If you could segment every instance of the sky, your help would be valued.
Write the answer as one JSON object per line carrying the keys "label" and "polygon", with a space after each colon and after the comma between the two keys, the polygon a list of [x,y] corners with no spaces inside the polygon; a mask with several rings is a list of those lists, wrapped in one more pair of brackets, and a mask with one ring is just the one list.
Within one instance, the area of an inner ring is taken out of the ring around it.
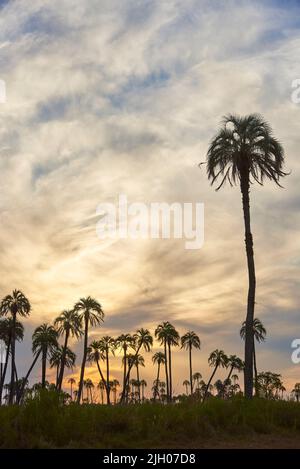
{"label": "sky", "polygon": [[[91,295],[101,302],[106,317],[102,326],[91,331],[91,339],[128,332],[144,326],[153,332],[159,322],[169,320],[182,334],[190,329],[198,333],[201,340],[201,350],[194,353],[194,367],[207,381],[210,371],[207,363],[208,353],[217,348],[243,357],[243,344],[239,337],[239,329],[246,313],[247,277],[240,189],[227,187],[217,192],[209,185],[203,165],[209,144],[225,114],[262,113],[285,148],[287,176],[281,189],[269,183],[251,186],[251,204],[257,278],[256,314],[267,327],[267,341],[257,347],[259,370],[280,372],[289,391],[300,378],[300,366],[291,362],[291,341],[300,336],[299,289],[299,199],[300,161],[298,155],[300,140],[299,123],[300,105],[291,100],[293,80],[300,78],[299,56],[300,40],[299,1],[135,0],[32,0],[0,1],[0,79],[6,83],[6,103],[0,103],[0,296],[4,296],[16,288],[22,290],[32,304],[32,313],[24,322],[26,332],[23,343],[17,345],[17,365],[20,377],[25,374],[31,361],[31,334],[43,322],[52,322],[63,309],[70,309],[79,298]],[[97,237],[97,205],[104,202],[115,202],[119,194],[125,194],[130,202],[202,202],[205,207],[205,242],[200,250],[185,250],[182,240],[125,239],[108,242]],[[188,378],[188,353],[175,349],[174,360],[174,393],[183,391],[182,382]],[[147,367],[140,374],[148,383],[148,393],[155,375],[150,353],[145,355]],[[112,360],[112,376],[121,379],[120,354]],[[72,341],[80,365],[82,342]],[[97,370],[89,365],[86,375],[98,382]],[[32,373],[32,380],[40,380],[40,365]],[[156,342],[153,351],[160,350]],[[70,376],[78,376],[77,369]]]}

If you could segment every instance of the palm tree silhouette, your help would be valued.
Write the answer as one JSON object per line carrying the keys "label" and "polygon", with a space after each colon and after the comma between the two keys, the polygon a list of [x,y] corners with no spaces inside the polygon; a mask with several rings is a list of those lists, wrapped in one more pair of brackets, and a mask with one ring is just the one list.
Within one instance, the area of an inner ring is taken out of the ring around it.
{"label": "palm tree silhouette", "polygon": [[200,382],[202,378],[202,376],[200,372],[197,372],[192,375],[193,382],[196,383],[196,390],[199,390],[200,386]]}
{"label": "palm tree silhouette", "polygon": [[114,351],[116,347],[116,345],[115,341],[112,337],[108,336],[105,336],[99,341],[101,350],[105,354],[106,366],[106,381],[107,399],[107,403],[109,406],[110,402],[110,379],[109,360],[109,355],[110,351],[114,356]]}
{"label": "palm tree silhouette", "polygon": [[168,400],[172,402],[172,371],[171,348],[173,346],[178,346],[180,337],[174,326],[168,322],[164,322],[157,327],[155,331],[155,335],[160,342],[160,343],[164,345],[165,355],[169,359],[166,359],[166,365],[168,364],[168,367],[166,366],[166,372],[167,392]]}
{"label": "palm tree silhouette", "polygon": [[[255,379],[255,394],[258,395],[258,379],[257,364],[256,355],[255,340],[259,343],[264,342],[266,337],[266,330],[262,322],[258,318],[254,318],[253,323],[253,364]],[[240,335],[243,341],[244,339],[245,341],[246,333],[246,322],[244,321],[240,330]]]}
{"label": "palm tree silhouette", "polygon": [[231,186],[238,183],[242,194],[242,198],[245,232],[245,243],[247,259],[249,285],[247,307],[245,339],[245,370],[244,377],[245,397],[252,398],[253,392],[253,323],[254,315],[256,282],[253,243],[253,237],[251,232],[250,211],[250,185],[253,181],[263,185],[264,179],[273,180],[278,186],[280,178],[286,175],[282,169],[284,161],[284,152],[282,146],[273,136],[270,126],[260,115],[254,114],[244,117],[233,115],[229,115],[224,118],[222,127],[210,144],[207,155],[207,174],[213,185],[220,177],[221,181],[217,187],[217,191],[228,181]]}
{"label": "palm tree silhouette", "polygon": [[49,362],[50,363],[50,367],[52,368],[56,367],[56,388],[58,388],[58,382],[60,374],[60,370],[62,365],[68,369],[72,369],[75,364],[76,358],[76,354],[68,347],[63,347],[59,345],[58,344],[57,348],[52,351]]}
{"label": "palm tree silhouette", "polygon": [[15,340],[19,342],[23,340],[24,336],[24,327],[21,322],[20,323],[17,319],[14,323],[13,318],[9,317],[1,320],[0,323],[0,340],[2,340],[4,344],[6,349],[5,355],[4,368],[1,360],[0,392],[0,406],[2,402],[2,393],[6,375],[9,359],[10,346],[13,330],[14,328],[14,334]]}
{"label": "palm tree silhouette", "polygon": [[106,386],[104,381],[101,378],[101,381],[99,382],[97,386],[100,391],[101,404],[103,405],[104,401],[104,397],[103,394],[104,388],[106,391]]}
{"label": "palm tree silhouette", "polygon": [[300,383],[296,383],[292,391],[292,392],[295,396],[297,402],[299,402],[300,394]]}
{"label": "palm tree silhouette", "polygon": [[106,389],[106,393],[108,396],[107,391],[107,385],[100,365],[100,361],[105,359],[105,354],[103,344],[100,340],[98,341],[93,341],[89,346],[87,352],[87,360],[90,362],[95,362],[97,366],[101,379],[102,384],[103,382],[103,388],[100,389]]}
{"label": "palm tree silhouette", "polygon": [[244,369],[244,363],[240,358],[235,355],[231,355],[228,357],[228,361],[227,366],[228,366],[230,370],[228,375],[225,381],[225,383],[230,382],[230,379],[232,374],[234,370],[241,371]]}
{"label": "palm tree silhouette", "polygon": [[194,331],[188,331],[186,334],[181,337],[181,348],[188,350],[189,354],[189,360],[190,382],[190,393],[192,397],[193,391],[193,383],[192,362],[192,348],[200,349],[201,345],[199,337]]}
{"label": "palm tree silhouette", "polygon": [[77,384],[76,383],[76,380],[75,379],[71,377],[71,378],[68,379],[68,383],[70,384],[70,391],[71,401],[73,401],[73,385]]}
{"label": "palm tree silhouette", "polygon": [[154,401],[156,401],[156,399],[159,395],[158,387],[159,383],[160,371],[160,366],[166,362],[166,357],[164,353],[160,352],[157,352],[153,355],[152,360],[153,364],[157,364],[158,368],[157,370],[156,385],[154,385]]}
{"label": "palm tree silhouette", "polygon": [[33,334],[32,339],[32,349],[34,354],[36,355],[41,353],[42,357],[42,388],[44,389],[46,386],[46,369],[48,354],[52,354],[54,350],[58,349],[57,336],[58,338],[57,332],[52,325],[44,324],[36,328]]}
{"label": "palm tree silhouette", "polygon": [[219,350],[217,349],[211,353],[208,359],[209,366],[214,366],[214,369],[212,374],[207,384],[204,395],[203,399],[203,403],[204,402],[206,398],[213,378],[217,370],[220,366],[223,367],[227,367],[228,358],[227,357],[223,351],[224,350]]}
{"label": "palm tree silhouette", "polygon": [[114,405],[116,405],[117,397],[117,390],[120,385],[119,381],[116,379],[114,379],[111,383],[111,389],[113,393],[114,397]]}
{"label": "palm tree silhouette", "polygon": [[77,398],[77,403],[79,404],[81,399],[83,384],[88,345],[88,336],[89,326],[96,326],[103,322],[104,318],[104,313],[101,306],[99,302],[89,296],[86,298],[82,298],[75,304],[74,309],[78,314],[82,325],[84,323],[84,342],[83,355],[80,376]]}
{"label": "palm tree silhouette", "polygon": [[89,404],[89,399],[90,397],[90,401],[93,405],[93,399],[92,390],[94,387],[94,385],[91,379],[87,378],[89,379],[84,380],[84,385],[87,391],[87,401]]}
{"label": "palm tree silhouette", "polygon": [[25,296],[20,290],[13,290],[12,294],[5,296],[2,300],[0,304],[0,314],[5,315],[10,314],[12,319],[11,344],[10,343],[11,355],[11,374],[9,396],[8,401],[9,405],[13,403],[14,389],[14,385],[16,369],[15,360],[15,343],[16,339],[15,334],[15,330],[17,318],[17,315],[24,317],[28,316],[30,314],[31,306],[28,299]]}
{"label": "palm tree silhouette", "polygon": [[[136,352],[135,352],[134,356],[137,356],[142,348],[147,352],[150,351],[151,348],[153,344],[153,339],[148,329],[141,328],[137,330],[137,332],[133,335],[135,342],[135,348]],[[128,364],[128,369],[125,382],[126,384],[125,388],[123,389],[121,397],[120,402],[123,403],[125,398],[126,390],[127,383],[129,382],[129,378],[131,369],[134,364],[134,360],[131,360]]]}
{"label": "palm tree silhouette", "polygon": [[116,340],[116,348],[120,347],[122,349],[123,353],[123,358],[122,362],[123,368],[123,389],[127,388],[126,387],[126,382],[125,384],[126,379],[127,369],[127,353],[129,348],[134,348],[135,343],[134,339],[131,334],[121,334]]}
{"label": "palm tree silhouette", "polygon": [[190,385],[190,381],[188,380],[184,380],[182,384],[183,384],[184,387],[185,385],[186,391],[186,395],[188,395],[188,388]]}
{"label": "palm tree silhouette", "polygon": [[147,387],[147,383],[143,378],[140,382],[140,384],[142,392],[142,402],[144,402],[145,398],[145,388]]}
{"label": "palm tree silhouette", "polygon": [[55,319],[54,324],[56,326],[57,330],[59,336],[65,334],[64,344],[62,350],[61,363],[59,375],[57,381],[57,388],[60,392],[62,385],[64,373],[65,361],[69,337],[71,336],[78,338],[82,333],[81,322],[77,312],[73,310],[65,310]]}

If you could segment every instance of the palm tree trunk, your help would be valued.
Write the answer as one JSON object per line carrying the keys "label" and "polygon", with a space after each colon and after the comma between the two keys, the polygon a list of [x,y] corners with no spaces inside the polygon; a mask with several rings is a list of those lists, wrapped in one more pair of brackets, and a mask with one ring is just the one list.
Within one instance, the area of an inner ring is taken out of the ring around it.
{"label": "palm tree trunk", "polygon": [[[105,387],[107,393],[107,387],[105,379],[100,366],[99,360],[96,360],[97,367],[102,381]],[[102,403],[103,405],[103,402]]]}
{"label": "palm tree trunk", "polygon": [[16,316],[16,312],[13,312],[12,336],[11,345],[11,377],[10,384],[9,399],[8,404],[12,404],[13,402],[14,393],[15,373],[15,334]]}
{"label": "palm tree trunk", "polygon": [[29,378],[30,374],[36,363],[41,353],[41,348],[38,353],[36,355],[25,377],[18,396],[17,398],[17,402],[20,403],[23,397],[24,392],[26,384]]}
{"label": "palm tree trunk", "polygon": [[193,394],[193,387],[192,370],[192,348],[190,343],[189,345],[189,360],[190,376],[190,385],[191,397]]}
{"label": "palm tree trunk", "polygon": [[231,366],[230,371],[228,375],[228,376],[225,381],[229,381],[233,371],[234,367],[235,366]]}
{"label": "palm tree trunk", "polygon": [[2,405],[2,396],[3,388],[5,380],[7,370],[9,359],[9,352],[11,345],[11,336],[10,334],[9,338],[6,351],[6,354],[4,367],[0,384],[0,405]]}
{"label": "palm tree trunk", "polygon": [[258,376],[256,360],[256,353],[254,339],[254,335],[253,337],[253,363],[255,378],[255,395],[258,396]]}
{"label": "palm tree trunk", "polygon": [[73,384],[71,381],[71,401],[73,401]]}
{"label": "palm tree trunk", "polygon": [[44,389],[46,384],[46,368],[47,352],[47,348],[44,348],[42,352],[42,389]]}
{"label": "palm tree trunk", "polygon": [[66,332],[65,336],[65,340],[62,354],[61,361],[59,377],[58,378],[57,389],[60,391],[62,387],[63,378],[65,365],[66,354],[68,341],[69,335],[69,329],[67,329]]}
{"label": "palm tree trunk", "polygon": [[82,393],[83,388],[83,384],[85,368],[87,354],[88,340],[88,319],[86,316],[85,321],[84,341],[84,346],[82,362],[80,376],[77,398],[77,403],[80,404]]}
{"label": "palm tree trunk", "polygon": [[256,279],[255,274],[255,268],[253,246],[253,239],[251,231],[250,214],[249,185],[249,170],[247,169],[241,175],[241,187],[243,207],[245,231],[245,242],[247,258],[248,275],[249,285],[248,293],[245,338],[245,359],[244,382],[244,387],[245,397],[249,399],[253,398],[253,325],[255,302]]}
{"label": "palm tree trunk", "polygon": [[168,344],[169,363],[169,399],[171,403],[172,401],[172,371],[171,354],[171,346],[172,345]]}
{"label": "palm tree trunk", "polygon": [[158,388],[159,379],[160,371],[160,363],[158,363],[158,369],[156,382],[155,386],[154,397],[154,403],[156,400],[156,398],[159,393]]}
{"label": "palm tree trunk", "polygon": [[203,402],[202,400],[203,404],[206,399],[210,385],[215,374],[217,370],[218,366],[219,365],[216,365],[212,374],[210,378],[206,387],[204,396],[203,398]]}
{"label": "palm tree trunk", "polygon": [[169,400],[169,381],[168,368],[167,351],[167,347],[166,340],[164,341],[164,345],[165,363],[165,370],[166,382],[167,400]]}
{"label": "palm tree trunk", "polygon": [[123,382],[122,395],[126,385],[126,378],[127,362],[127,344],[124,344],[123,351],[124,349],[124,363],[123,378]]}
{"label": "palm tree trunk", "polygon": [[140,404],[141,399],[140,384],[139,368],[138,363],[136,367],[137,371],[137,377],[138,393],[138,398]]}
{"label": "palm tree trunk", "polygon": [[110,405],[110,390],[109,373],[109,350],[107,346],[106,353],[106,373],[107,377],[106,382],[107,400],[107,404]]}

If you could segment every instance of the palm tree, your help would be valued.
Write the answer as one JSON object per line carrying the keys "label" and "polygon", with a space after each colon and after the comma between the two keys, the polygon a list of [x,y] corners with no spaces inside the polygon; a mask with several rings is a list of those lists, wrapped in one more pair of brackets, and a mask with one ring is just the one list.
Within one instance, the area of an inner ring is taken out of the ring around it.
{"label": "palm tree", "polygon": [[116,340],[116,347],[120,347],[122,349],[123,353],[123,357],[122,361],[123,367],[123,389],[125,389],[126,385],[125,380],[126,382],[127,366],[127,353],[129,348],[134,348],[135,342],[133,337],[129,334],[121,334]]}
{"label": "palm tree", "polygon": [[103,396],[104,398],[103,394],[104,388],[106,391],[106,386],[104,381],[101,378],[101,380],[98,384],[97,386],[100,391],[101,402],[102,406],[104,402]]}
{"label": "palm tree", "polygon": [[72,369],[75,364],[76,358],[76,354],[68,347],[62,347],[58,344],[57,348],[52,351],[49,362],[51,368],[56,367],[56,389],[58,386],[58,382],[60,374],[60,370],[62,365],[68,369]]}
{"label": "palm tree", "polygon": [[171,349],[172,346],[178,346],[180,337],[178,333],[172,324],[168,322],[164,322],[158,326],[155,331],[155,335],[160,342],[160,343],[164,345],[164,351],[167,358],[167,350],[168,352],[168,360],[166,360],[166,365],[168,361],[168,366],[166,366],[166,374],[167,390],[168,400],[171,401],[172,399],[172,372]]}
{"label": "palm tree", "polygon": [[166,357],[164,353],[160,352],[157,352],[153,355],[152,360],[153,364],[157,364],[158,366],[157,372],[156,385],[154,388],[154,401],[156,401],[156,398],[159,394],[158,387],[159,383],[160,371],[160,366],[166,362]]}
{"label": "palm tree", "polygon": [[90,402],[93,403],[93,399],[92,390],[94,387],[94,385],[91,379],[87,378],[89,379],[84,380],[84,385],[87,391],[87,402],[89,402],[89,395],[90,397]]}
{"label": "palm tree", "polygon": [[260,115],[254,114],[244,117],[233,115],[229,115],[224,118],[222,127],[210,144],[207,155],[207,173],[212,185],[220,178],[217,191],[228,181],[231,186],[238,183],[240,187],[242,198],[245,232],[245,243],[247,259],[249,285],[247,307],[245,341],[245,371],[244,376],[245,394],[246,398],[252,398],[253,392],[253,325],[255,302],[256,279],[253,246],[253,239],[251,231],[250,212],[250,185],[253,181],[262,185],[265,179],[273,180],[278,186],[280,178],[287,174],[283,171],[284,151],[281,145],[273,136],[270,126]]}
{"label": "palm tree", "polygon": [[70,391],[71,401],[73,401],[73,385],[77,384],[76,383],[76,380],[74,378],[70,377],[68,380],[68,382],[70,385]]}
{"label": "palm tree", "polygon": [[81,399],[83,384],[88,345],[88,336],[89,326],[96,326],[103,322],[104,318],[104,314],[101,305],[94,299],[89,296],[86,298],[82,298],[75,304],[74,309],[78,314],[80,319],[81,323],[84,323],[84,345],[82,363],[81,367],[80,378],[77,397],[77,403],[79,404]]}
{"label": "palm tree", "polygon": [[229,383],[230,381],[231,376],[234,370],[241,371],[244,369],[244,363],[240,358],[235,355],[231,355],[228,357],[228,361],[227,366],[229,366],[230,370],[228,375],[225,381],[225,383]]}
{"label": "palm tree", "polygon": [[220,366],[223,367],[227,367],[228,358],[227,357],[223,351],[224,350],[219,350],[217,349],[211,353],[208,359],[209,366],[214,366],[214,369],[212,374],[208,382],[206,387],[205,392],[203,399],[203,403],[204,402],[206,398],[213,378],[217,370]]}
{"label": "palm tree", "polygon": [[107,394],[107,385],[102,370],[101,371],[100,361],[105,359],[104,347],[102,342],[100,341],[93,341],[89,346],[87,352],[87,360],[90,362],[95,362],[97,366],[103,385],[103,389],[105,389]]}
{"label": "palm tree", "polygon": [[144,402],[145,398],[145,388],[147,387],[147,383],[143,378],[140,382],[140,384],[142,391],[142,402]]}
{"label": "palm tree", "polygon": [[120,385],[119,381],[116,379],[114,379],[111,383],[111,389],[113,393],[114,397],[114,405],[116,405],[117,397],[117,390]]}
{"label": "palm tree", "polygon": [[77,312],[73,310],[65,310],[55,319],[54,324],[57,328],[58,336],[65,334],[64,344],[62,349],[61,364],[59,374],[57,381],[57,388],[60,392],[62,385],[64,375],[65,357],[67,349],[69,337],[72,336],[78,338],[82,334],[81,323],[80,319]]}
{"label": "palm tree", "polygon": [[1,366],[0,389],[0,406],[2,401],[2,392],[7,370],[9,358],[10,347],[12,335],[13,327],[14,331],[15,340],[19,342],[23,340],[24,336],[24,327],[21,322],[16,320],[15,323],[11,317],[1,319],[0,324],[0,340],[4,343],[5,353],[4,366],[1,359]]}
{"label": "palm tree", "polygon": [[296,383],[293,390],[292,389],[292,393],[294,393],[295,397],[297,402],[299,402],[300,394],[300,383]]}
{"label": "palm tree", "polygon": [[[255,340],[259,343],[264,342],[266,337],[266,330],[262,322],[258,318],[254,318],[253,323],[253,364],[255,379],[255,394],[258,395],[258,377],[257,364],[256,357]],[[244,321],[240,330],[240,335],[243,341],[244,339],[245,341],[246,333],[246,322]]]}
{"label": "palm tree", "polygon": [[186,380],[184,380],[182,384],[186,387],[186,395],[188,395],[188,388],[190,385],[190,381]]}
{"label": "palm tree", "polygon": [[199,390],[200,386],[200,382],[202,378],[202,376],[200,372],[197,372],[193,374],[192,378],[194,383],[196,383],[196,390]]}
{"label": "palm tree", "polygon": [[16,369],[15,360],[15,343],[16,339],[15,330],[17,318],[17,315],[24,317],[28,316],[30,314],[31,306],[28,299],[25,296],[20,290],[13,290],[12,294],[5,296],[2,300],[0,304],[0,314],[5,315],[10,314],[12,319],[11,344],[10,343],[11,353],[11,372],[10,389],[8,403],[11,404],[13,403],[14,389],[14,385]]}
{"label": "palm tree", "polygon": [[44,323],[40,326],[36,328],[33,334],[32,339],[33,343],[32,348],[34,355],[42,353],[42,388],[44,389],[46,386],[46,367],[48,354],[50,354],[58,348],[57,337],[58,337],[57,332],[53,326]]}
{"label": "palm tree", "polygon": [[106,366],[106,381],[107,401],[108,406],[110,403],[110,380],[109,359],[109,355],[110,351],[114,356],[114,352],[116,345],[115,340],[111,337],[109,336],[105,336],[99,341],[101,350],[105,354]]}
{"label": "palm tree", "polygon": [[181,337],[181,348],[188,350],[189,354],[189,359],[190,381],[190,393],[192,397],[193,391],[193,386],[192,359],[192,348],[200,349],[201,344],[199,336],[193,331],[188,331],[186,334]]}
{"label": "palm tree", "polygon": [[136,377],[137,382],[138,400],[141,401],[141,397],[140,386],[141,385],[139,373],[139,366],[141,366],[145,367],[145,363],[144,359],[142,355],[139,354],[132,357],[133,363],[133,364],[136,368],[137,378]]}
{"label": "palm tree", "polygon": [[[137,330],[137,332],[133,335],[135,342],[135,348],[136,350],[134,356],[137,356],[142,348],[147,352],[150,351],[151,348],[153,344],[153,339],[148,329],[141,328]],[[125,382],[126,384],[125,388],[122,391],[120,402],[123,403],[125,398],[126,391],[126,387],[129,381],[130,372],[132,367],[134,364],[134,360],[130,360],[128,364],[128,369]]]}

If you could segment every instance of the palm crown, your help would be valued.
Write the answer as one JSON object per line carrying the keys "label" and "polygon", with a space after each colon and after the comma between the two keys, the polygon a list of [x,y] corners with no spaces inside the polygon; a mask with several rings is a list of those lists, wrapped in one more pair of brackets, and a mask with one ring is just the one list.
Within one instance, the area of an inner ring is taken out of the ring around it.
{"label": "palm crown", "polygon": [[199,349],[201,345],[200,340],[196,333],[194,331],[190,331],[181,337],[181,348],[188,349],[193,347]]}
{"label": "palm crown", "polygon": [[284,153],[283,146],[273,137],[271,128],[265,120],[258,114],[254,114],[244,117],[233,115],[225,116],[223,120],[223,126],[211,143],[207,155],[207,173],[212,185],[219,177],[221,181],[218,186],[217,191],[227,180],[232,186],[240,182],[243,176],[249,177],[260,184],[262,184],[265,178],[272,180],[279,185],[279,178],[287,174],[283,171]]}
{"label": "palm crown", "polygon": [[[258,343],[265,341],[266,333],[267,333],[265,328],[263,324],[260,319],[256,318],[254,318],[253,323],[253,332],[255,339]],[[246,322],[244,321],[240,330],[240,335],[243,340],[245,339],[246,331]]]}
{"label": "palm crown", "polygon": [[89,296],[86,298],[82,298],[76,303],[74,307],[74,311],[78,313],[81,322],[83,319],[88,322],[93,326],[100,324],[104,319],[104,313],[101,304],[97,301]]}

